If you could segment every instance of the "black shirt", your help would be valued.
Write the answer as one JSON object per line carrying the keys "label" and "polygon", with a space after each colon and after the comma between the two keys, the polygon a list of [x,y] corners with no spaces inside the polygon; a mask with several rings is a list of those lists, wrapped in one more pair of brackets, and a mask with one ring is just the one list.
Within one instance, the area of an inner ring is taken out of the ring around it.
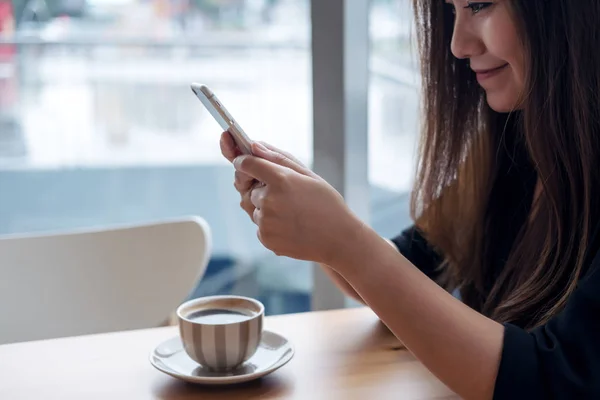
{"label": "black shirt", "polygon": [[[583,266],[585,273],[579,281],[577,289],[570,297],[565,309],[544,325],[529,332],[521,328],[522,324],[504,324],[505,330],[501,361],[495,387],[494,399],[600,399],[600,253],[599,236],[600,224],[597,224],[590,242],[588,265]],[[504,194],[490,198],[501,198],[503,203],[495,227],[486,232],[496,244],[495,248],[493,272],[489,278],[491,283],[503,268],[517,231],[526,221],[532,201],[536,178],[532,167],[523,161],[523,150],[517,150],[521,156],[511,158],[506,154],[499,162],[500,173],[492,190]],[[435,281],[440,259],[414,225],[392,240],[402,254],[426,275]]]}

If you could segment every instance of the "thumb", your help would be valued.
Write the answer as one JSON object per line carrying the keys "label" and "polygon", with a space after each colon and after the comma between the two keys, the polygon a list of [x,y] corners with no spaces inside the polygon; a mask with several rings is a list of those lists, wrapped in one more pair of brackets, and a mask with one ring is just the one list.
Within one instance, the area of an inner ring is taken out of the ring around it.
{"label": "thumb", "polygon": [[251,155],[242,155],[237,157],[233,161],[233,166],[238,171],[244,173],[265,184],[276,184],[284,178],[286,169],[282,166],[275,163],[269,160]]}
{"label": "thumb", "polygon": [[262,144],[258,142],[254,142],[252,145],[252,151],[255,155],[265,159],[281,166],[289,168],[303,175],[310,176],[314,176],[314,173],[309,169],[300,163],[292,157],[284,152],[278,151],[273,148],[269,148]]}
{"label": "thumb", "polygon": [[274,146],[272,144],[261,141],[257,143],[259,143],[268,149],[274,152],[283,154],[284,155],[297,164],[300,165],[304,166],[304,164],[288,152],[285,151]]}

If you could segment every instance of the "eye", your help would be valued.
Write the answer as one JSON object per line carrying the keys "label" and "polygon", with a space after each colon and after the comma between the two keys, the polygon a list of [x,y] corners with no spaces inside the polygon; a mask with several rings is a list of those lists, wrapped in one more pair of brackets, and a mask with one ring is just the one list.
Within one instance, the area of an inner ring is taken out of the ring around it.
{"label": "eye", "polygon": [[494,3],[488,2],[468,2],[467,6],[463,8],[467,9],[471,9],[472,14],[476,14],[492,5]]}

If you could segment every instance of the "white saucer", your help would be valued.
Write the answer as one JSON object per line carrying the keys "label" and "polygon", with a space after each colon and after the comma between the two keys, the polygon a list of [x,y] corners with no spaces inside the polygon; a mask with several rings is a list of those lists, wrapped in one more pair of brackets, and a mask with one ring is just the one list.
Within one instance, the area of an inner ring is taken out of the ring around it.
{"label": "white saucer", "polygon": [[225,372],[216,372],[201,366],[191,359],[185,352],[180,337],[174,337],[158,345],[150,354],[150,362],[157,369],[176,378],[192,383],[208,385],[223,385],[240,383],[253,380],[269,374],[288,363],[294,355],[294,348],[288,340],[280,335],[269,331],[263,331],[261,341],[255,354],[247,361],[239,367],[233,370]]}

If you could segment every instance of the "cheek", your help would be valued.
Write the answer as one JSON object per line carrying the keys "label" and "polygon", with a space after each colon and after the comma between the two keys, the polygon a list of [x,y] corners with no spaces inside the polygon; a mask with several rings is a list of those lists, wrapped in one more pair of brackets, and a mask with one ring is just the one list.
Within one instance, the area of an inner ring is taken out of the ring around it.
{"label": "cheek", "polygon": [[509,68],[503,82],[499,82],[493,90],[488,91],[488,100],[491,102],[502,103],[501,108],[506,108],[511,109],[517,104],[521,102],[525,87],[525,80],[526,70],[524,49],[518,34],[517,28],[507,12],[503,15],[498,15],[486,21],[485,34],[485,42],[488,53],[500,63],[503,62],[509,64]]}
{"label": "cheek", "polygon": [[523,46],[519,39],[515,35],[514,40],[508,40],[502,44],[505,56],[504,59],[511,67],[513,79],[513,84],[522,90],[525,85],[526,66],[524,60],[525,59]]}
{"label": "cheek", "polygon": [[524,87],[525,77],[525,54],[523,46],[519,37],[517,26],[506,5],[502,5],[498,13],[486,21],[484,29],[484,41],[488,51],[492,56],[509,64],[513,73],[514,84],[520,87]]}
{"label": "cheek", "polygon": [[509,64],[509,73],[506,74],[505,82],[506,96],[511,97],[510,102],[520,102],[522,96],[525,90],[525,77],[526,71],[524,61],[524,52],[520,41],[515,37],[515,41],[507,41],[502,43],[498,43],[498,57]]}

